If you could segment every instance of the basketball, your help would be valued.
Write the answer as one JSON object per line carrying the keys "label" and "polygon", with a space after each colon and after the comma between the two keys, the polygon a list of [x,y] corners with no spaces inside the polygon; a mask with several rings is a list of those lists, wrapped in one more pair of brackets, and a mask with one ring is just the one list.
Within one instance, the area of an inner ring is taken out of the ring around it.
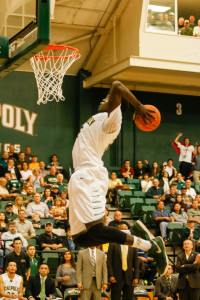
{"label": "basketball", "polygon": [[147,109],[155,111],[151,113],[152,115],[155,119],[152,119],[152,123],[148,121],[147,120],[147,124],[145,124],[141,117],[142,116],[137,115],[135,119],[135,115],[134,113],[133,120],[134,120],[136,125],[140,130],[145,131],[152,131],[156,129],[159,125],[161,121],[161,116],[159,111],[155,106],[146,104],[148,105],[144,105]]}

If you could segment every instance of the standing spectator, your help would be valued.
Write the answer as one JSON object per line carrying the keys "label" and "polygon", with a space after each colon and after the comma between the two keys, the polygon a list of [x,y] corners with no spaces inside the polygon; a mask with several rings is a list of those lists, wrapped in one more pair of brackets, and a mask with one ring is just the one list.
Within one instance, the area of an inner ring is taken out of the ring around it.
{"label": "standing spectator", "polygon": [[175,277],[173,274],[173,269],[172,265],[168,265],[167,269],[164,275],[156,279],[155,288],[155,296],[158,297],[158,300],[178,300],[177,294],[176,291],[178,279],[176,275]]}
{"label": "standing spectator", "polygon": [[187,190],[186,194],[189,195],[190,195],[194,200],[196,196],[196,192],[193,187],[192,189],[191,187],[191,180],[189,179],[188,178],[185,182]]}
{"label": "standing spectator", "polygon": [[39,273],[30,277],[28,281],[25,294],[28,299],[31,300],[43,300],[47,299],[51,300],[55,298],[57,294],[56,291],[55,283],[54,279],[49,276],[49,268],[47,264],[43,263],[39,266]]}
{"label": "standing spectator", "polygon": [[15,262],[17,266],[17,270],[16,273],[21,276],[23,277],[24,285],[25,287],[28,279],[29,279],[30,273],[30,263],[28,254],[26,252],[22,251],[22,239],[21,241],[20,237],[16,237],[13,241],[13,245],[14,249],[10,254],[6,255],[6,268],[8,264],[8,263],[13,261]]}
{"label": "standing spectator", "polygon": [[36,168],[39,169],[39,162],[37,161],[38,157],[37,155],[33,155],[30,163],[29,164],[29,169],[33,172]]}
{"label": "standing spectator", "polygon": [[[192,145],[190,145],[190,141],[187,137],[184,139],[184,143],[180,143],[179,140],[179,139],[183,134],[184,133],[179,133],[177,137],[175,138],[174,142],[179,149],[179,152],[180,172],[184,178],[188,178],[192,170],[192,158],[194,151],[194,146]],[[189,27],[189,23],[186,23],[188,26]],[[190,22],[187,20],[186,20],[186,21]]]}
{"label": "standing spectator", "polygon": [[44,178],[44,186],[47,187],[52,187],[55,183],[56,185],[58,181],[57,179],[56,168],[55,166],[51,166],[50,168],[50,172],[48,176],[47,174]]}
{"label": "standing spectator", "polygon": [[139,278],[139,263],[137,249],[129,246],[110,243],[108,251],[107,259],[108,277],[109,281],[111,284],[111,298],[117,300],[121,300],[121,293],[123,290],[123,298],[128,300],[132,300],[133,294],[133,288],[138,284]]}
{"label": "standing spectator", "polygon": [[[61,290],[64,295],[65,288],[75,288],[77,287],[76,274],[76,265],[73,253],[72,251],[67,250],[66,252],[65,250],[63,261],[61,265],[59,265],[59,266],[56,273],[56,280],[61,283]],[[78,300],[78,295],[76,299]]]}
{"label": "standing spectator", "polygon": [[167,162],[166,168],[165,171],[168,172],[169,176],[169,180],[171,180],[173,178],[174,174],[174,172],[176,169],[173,165],[173,159],[171,158],[169,158]]}
{"label": "standing spectator", "polygon": [[20,170],[20,173],[22,177],[21,180],[23,183],[30,182],[31,184],[33,180],[32,179],[33,174],[31,170],[28,169],[28,165],[27,162],[24,162],[22,165],[22,170]]}
{"label": "standing spectator", "polygon": [[68,250],[73,251],[78,251],[79,249],[74,243],[72,238],[71,231],[70,227],[69,226],[66,232],[66,239],[65,244]]}
{"label": "standing spectator", "polygon": [[15,238],[20,238],[22,242],[23,251],[24,249],[25,251],[28,245],[27,241],[23,236],[23,235],[17,232],[16,228],[16,224],[14,222],[10,222],[8,226],[8,231],[3,233],[1,237],[2,240],[10,240],[5,242],[5,253],[6,255],[14,251],[14,249],[12,245]]}
{"label": "standing spectator", "polygon": [[9,222],[15,220],[17,217],[17,213],[16,215],[13,211],[13,203],[9,202],[6,204],[5,210],[6,208],[6,210],[5,214]]}
{"label": "standing spectator", "polygon": [[189,18],[189,28],[193,29],[191,30],[193,31],[195,26],[196,26],[195,20],[195,16],[194,15],[190,15]]}
{"label": "standing spectator", "polygon": [[193,30],[190,28],[189,27],[190,25],[189,20],[185,20],[184,22],[184,26],[185,27],[181,28],[181,35],[193,36]]}
{"label": "standing spectator", "polygon": [[41,218],[49,218],[49,211],[48,207],[45,203],[41,202],[41,195],[39,193],[35,193],[34,196],[34,201],[28,204],[27,209],[27,214],[28,216],[32,216],[33,214],[37,213],[39,214]]}
{"label": "standing spectator", "polygon": [[32,158],[31,151],[31,147],[30,146],[26,146],[25,151],[25,161],[29,164],[31,162]]}
{"label": "standing spectator", "polygon": [[147,192],[149,189],[150,188],[152,187],[152,180],[150,178],[148,173],[144,173],[144,177],[143,175],[144,179],[142,181],[141,179],[141,184],[142,190],[143,192]]}
{"label": "standing spectator", "polygon": [[2,158],[0,160],[0,165],[4,168],[6,169],[8,164],[9,153],[5,151],[4,151],[2,155]]}
{"label": "standing spectator", "polygon": [[53,228],[53,224],[51,222],[47,222],[45,225],[45,233],[39,235],[38,239],[38,243],[39,243],[41,249],[45,251],[55,250],[59,252],[63,252],[67,250],[66,248],[63,248],[63,244],[58,235],[52,232]]}
{"label": "standing spectator", "polygon": [[181,173],[177,173],[177,179],[175,180],[173,180],[169,183],[172,184],[176,183],[177,185],[177,189],[179,192],[180,193],[183,186],[185,186],[185,182],[182,177],[182,174]]}
{"label": "standing spectator", "polygon": [[43,187],[44,183],[44,179],[43,178],[39,173],[39,169],[37,168],[36,167],[33,171],[33,176],[32,176],[34,188],[36,190],[38,188],[39,188]]}
{"label": "standing spectator", "polygon": [[23,278],[20,276],[16,274],[17,270],[17,266],[15,262],[13,261],[11,262],[9,262],[9,264],[7,266],[6,272],[0,276],[0,294],[3,300],[14,299],[27,300],[27,299],[23,297]]}
{"label": "standing spectator", "polygon": [[27,253],[29,257],[30,263],[30,274],[31,276],[34,275],[38,274],[38,261],[35,257],[35,251],[36,253],[35,246],[33,245],[28,245],[27,249]]}
{"label": "standing spectator", "polygon": [[200,37],[200,20],[198,20],[198,26],[195,26],[193,30],[193,35],[196,37]]}
{"label": "standing spectator", "polygon": [[195,198],[192,202],[192,208],[188,209],[187,214],[188,214],[189,220],[191,220],[199,224],[200,224],[200,215],[199,204],[198,200],[195,200]]}
{"label": "standing spectator", "polygon": [[40,176],[45,177],[47,175],[49,175],[49,171],[45,169],[45,165],[44,161],[40,161],[39,164],[39,172]]}
{"label": "standing spectator", "polygon": [[144,163],[140,160],[137,161],[137,166],[136,166],[134,174],[134,178],[143,179],[144,174],[146,173],[150,174],[150,167],[148,162],[146,159],[144,162],[145,165],[142,164]]}
{"label": "standing spectator", "polygon": [[125,160],[124,162],[124,166],[121,168],[120,172],[123,178],[130,178],[132,179],[134,175],[134,171],[133,168],[130,167],[130,162],[129,160]]}
{"label": "standing spectator", "polygon": [[193,264],[197,255],[197,253],[193,251],[193,242],[190,240],[186,240],[183,242],[183,246],[184,252],[178,255],[177,258],[176,269],[179,274],[178,282],[177,287],[179,294],[180,299],[183,300],[199,299],[200,285],[200,281],[199,264]]}
{"label": "standing spectator", "polygon": [[13,213],[18,215],[19,210],[21,210],[21,209],[25,211],[26,211],[25,207],[23,203],[23,198],[19,196],[17,196],[14,203],[13,208]]}
{"label": "standing spectator", "polygon": [[153,219],[155,220],[157,228],[159,228],[161,233],[161,235],[165,242],[166,240],[167,242],[167,224],[170,222],[174,222],[174,218],[172,216],[169,212],[169,211],[164,209],[164,203],[163,201],[159,201],[157,205],[157,211],[156,209],[153,213]]}
{"label": "standing spectator", "polygon": [[150,187],[146,193],[146,197],[148,198],[161,199],[162,199],[162,197],[164,194],[164,190],[163,188],[159,186],[159,180],[155,178],[154,180],[153,178],[153,186],[151,188]]}
{"label": "standing spectator", "polygon": [[194,164],[193,165],[194,170],[193,171],[193,178],[195,185],[198,182],[200,182],[200,146],[197,147],[196,145],[195,150],[195,155],[193,159]]}
{"label": "standing spectator", "polygon": [[25,153],[24,152],[20,152],[18,156],[18,161],[17,159],[16,165],[19,169],[20,171],[22,169],[22,165],[25,161]]}
{"label": "standing spectator", "polygon": [[22,176],[21,175],[20,171],[15,165],[15,160],[13,158],[9,158],[8,161],[8,165],[6,169],[5,168],[5,172],[9,172],[10,174],[14,173],[16,176],[18,180],[20,180]]}
{"label": "standing spectator", "polygon": [[18,232],[22,234],[25,239],[30,239],[35,237],[35,229],[34,229],[31,221],[27,220],[26,219],[26,214],[24,210],[22,208],[18,213],[18,218],[14,221],[16,225],[17,231]]}
{"label": "standing spectator", "polygon": [[123,224],[127,225],[128,229],[130,229],[130,224],[124,220],[122,220],[122,215],[121,211],[117,211],[119,210],[115,211],[114,216],[114,220],[109,223],[108,226],[110,226],[115,227],[119,229],[119,226]]}
{"label": "standing spectator", "polygon": [[192,201],[193,199],[191,195],[187,195],[187,188],[184,184],[184,186],[182,186],[181,191],[182,200],[185,205],[187,205],[187,208],[191,206],[192,205]]}
{"label": "standing spectator", "polygon": [[76,273],[77,283],[78,287],[81,292],[81,300],[87,300],[92,298],[94,300],[101,300],[101,290],[107,290],[107,268],[106,264],[105,253],[99,250],[95,246],[82,250],[80,250],[78,256]]}

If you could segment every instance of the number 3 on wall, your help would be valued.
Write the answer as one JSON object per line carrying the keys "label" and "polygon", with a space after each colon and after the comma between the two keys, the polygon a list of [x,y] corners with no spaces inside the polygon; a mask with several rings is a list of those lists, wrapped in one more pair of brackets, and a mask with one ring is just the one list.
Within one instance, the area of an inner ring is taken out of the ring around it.
{"label": "number 3 on wall", "polygon": [[182,104],[181,103],[177,103],[176,106],[177,110],[176,108],[176,114],[178,115],[182,115]]}

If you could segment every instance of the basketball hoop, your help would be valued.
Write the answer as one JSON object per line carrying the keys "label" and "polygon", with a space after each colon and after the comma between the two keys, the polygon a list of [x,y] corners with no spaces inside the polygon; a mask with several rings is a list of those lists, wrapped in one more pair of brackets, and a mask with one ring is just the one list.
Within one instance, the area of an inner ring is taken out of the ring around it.
{"label": "basketball hoop", "polygon": [[59,45],[48,45],[45,49],[31,58],[30,61],[34,71],[38,89],[38,99],[37,104],[39,105],[41,103],[45,104],[49,101],[55,100],[59,103],[59,100],[64,101],[65,99],[62,93],[62,88],[63,78],[66,72],[74,62],[76,60],[80,58],[79,51],[75,48],[67,46]]}

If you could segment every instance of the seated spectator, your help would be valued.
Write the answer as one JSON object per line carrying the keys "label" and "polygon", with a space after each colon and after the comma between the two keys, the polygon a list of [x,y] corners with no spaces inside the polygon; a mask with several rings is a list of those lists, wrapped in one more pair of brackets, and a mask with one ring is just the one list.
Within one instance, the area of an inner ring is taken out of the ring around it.
{"label": "seated spectator", "polygon": [[13,241],[13,250],[10,254],[6,255],[6,268],[10,261],[11,262],[15,262],[17,266],[17,269],[16,274],[17,274],[23,277],[24,286],[26,286],[27,280],[29,279],[30,273],[30,263],[28,254],[22,250],[23,248],[22,243],[22,239],[21,241],[20,237],[16,237]]}
{"label": "seated spectator", "polygon": [[66,230],[69,226],[69,222],[67,217],[67,213],[66,206],[63,206],[62,203],[62,199],[59,197],[57,197],[54,202],[54,206],[52,206],[50,211],[51,213],[51,214],[56,221],[56,226],[60,228],[62,228]]}
{"label": "seated spectator", "polygon": [[110,202],[112,206],[115,206],[115,204],[119,204],[119,201],[118,188],[121,188],[119,187],[123,185],[122,184],[121,180],[117,178],[117,175],[115,171],[112,171],[110,175],[109,184],[108,182],[109,198]]}
{"label": "seated spectator", "polygon": [[[75,288],[77,287],[76,274],[76,265],[74,257],[72,252],[67,250],[64,254],[64,256],[62,264],[60,265],[59,266],[56,273],[56,278],[57,282],[61,283],[61,290],[64,295],[65,288]],[[78,295],[77,298],[78,300]]]}
{"label": "seated spectator", "polygon": [[[4,212],[0,212],[0,233],[6,232],[8,229],[8,224],[9,222],[7,217],[5,213]],[[1,233],[0,235],[1,237]]]}
{"label": "seated spectator", "polygon": [[177,185],[177,189],[180,194],[181,190],[181,189],[184,185],[185,187],[185,182],[183,178],[182,179],[182,174],[181,173],[177,173],[177,178],[175,181],[173,177],[172,180],[171,179],[170,184],[172,184],[176,183]]}
{"label": "seated spectator", "polygon": [[196,26],[195,20],[195,16],[194,15],[190,15],[189,18],[189,28],[193,29],[191,30],[193,31],[195,26]]}
{"label": "seated spectator", "polygon": [[26,294],[27,299],[32,300],[36,300],[47,299],[51,300],[55,298],[57,294],[56,291],[55,283],[54,279],[49,276],[49,268],[47,264],[43,263],[39,266],[39,273],[30,277],[27,284],[26,289],[25,296]]}
{"label": "seated spectator", "polygon": [[29,164],[29,169],[33,172],[36,168],[39,169],[39,162],[36,160],[38,160],[38,156],[37,155],[33,155],[31,159],[31,162]]}
{"label": "seated spectator", "polygon": [[9,222],[15,220],[17,217],[17,213],[16,215],[13,211],[13,204],[12,202],[8,202],[6,205],[5,210],[6,208],[6,210],[5,214]]}
{"label": "seated spectator", "polygon": [[134,175],[134,171],[133,168],[130,167],[130,162],[129,160],[125,160],[124,162],[124,166],[121,168],[120,172],[123,178],[130,178],[132,179]]}
{"label": "seated spectator", "polygon": [[174,219],[175,222],[186,223],[187,223],[188,217],[187,213],[181,210],[181,205],[178,203],[176,203],[173,208],[173,212],[171,214]]}
{"label": "seated spectator", "polygon": [[160,180],[160,187],[163,187],[164,191],[165,194],[169,192],[170,189],[169,184],[169,175],[167,171],[164,171],[162,175],[162,178]]}
{"label": "seated spectator", "polygon": [[158,179],[159,178],[160,170],[160,169],[157,162],[153,162],[151,169],[151,174],[150,172],[151,179],[155,179],[153,178]]}
{"label": "seated spectator", "polygon": [[39,173],[39,169],[37,168],[36,167],[33,171],[33,177],[32,175],[34,189],[37,190],[35,189],[40,188],[44,186],[44,179]]}
{"label": "seated spectator", "polygon": [[32,159],[31,148],[30,146],[26,146],[25,151],[25,161],[29,164],[30,163]]}
{"label": "seated spectator", "polygon": [[22,175],[21,181],[24,183],[28,182],[32,183],[33,180],[32,179],[33,174],[31,170],[28,169],[28,165],[27,162],[24,162],[22,165],[22,169],[20,171],[21,177]]}
{"label": "seated spectator", "polygon": [[34,229],[31,221],[27,220],[26,219],[26,214],[24,210],[22,208],[18,213],[18,218],[14,221],[16,225],[17,231],[18,232],[22,234],[24,238],[29,239],[35,237],[35,229]]}
{"label": "seated spectator", "polygon": [[47,187],[47,189],[46,187],[41,198],[41,201],[45,203],[46,205],[47,203],[48,208],[51,208],[53,204],[53,197],[51,195],[51,189]]}
{"label": "seated spectator", "polygon": [[38,264],[39,264],[37,259],[35,258],[35,254],[36,250],[34,245],[28,245],[27,249],[27,253],[29,257],[30,265],[30,274],[31,276],[34,275],[38,274]]}
{"label": "seated spectator", "polygon": [[173,269],[172,265],[168,265],[167,269],[164,275],[161,276],[156,279],[155,288],[155,296],[158,297],[158,300],[178,300],[177,293],[177,284],[178,280],[177,276],[174,276],[173,273]]}
{"label": "seated spectator", "polygon": [[20,180],[22,176],[21,175],[20,171],[15,165],[15,160],[13,158],[9,158],[8,160],[8,164],[7,168],[4,169],[4,173],[9,172],[10,174],[14,173],[16,176],[18,180]]}
{"label": "seated spectator", "polygon": [[189,20],[185,20],[184,23],[184,27],[180,29],[180,34],[182,35],[193,36],[193,30],[190,28],[189,27],[190,25]]}
{"label": "seated spectator", "polygon": [[187,195],[187,188],[186,186],[182,186],[181,191],[182,200],[185,205],[187,205],[187,209],[189,207],[191,207],[193,198],[192,197],[191,195]]}
{"label": "seated spectator", "polygon": [[171,206],[175,203],[177,195],[176,188],[173,184],[170,187],[170,193],[165,195],[164,194],[163,200],[166,206],[168,206],[173,207]]}
{"label": "seated spectator", "polygon": [[130,224],[124,220],[122,220],[122,215],[121,211],[117,211],[119,210],[115,211],[114,216],[114,220],[109,223],[108,226],[110,226],[115,227],[119,229],[119,225],[125,224],[125,226],[126,224],[129,230],[130,228]]}
{"label": "seated spectator", "polygon": [[22,168],[22,165],[25,161],[25,153],[24,152],[20,152],[18,156],[18,160],[16,161],[16,165],[19,170],[23,169]]}
{"label": "seated spectator", "polygon": [[24,206],[23,202],[23,198],[21,196],[17,196],[14,203],[13,208],[13,212],[14,214],[18,214],[19,210],[21,210],[21,209],[25,211],[26,212],[25,206]]}
{"label": "seated spectator", "polygon": [[43,178],[47,175],[49,175],[49,171],[45,169],[45,165],[44,161],[40,161],[39,164],[39,172],[40,176],[44,177]]}
{"label": "seated spectator", "polygon": [[109,210],[106,206],[105,209],[105,213],[103,222],[105,226],[109,226],[108,225],[112,220],[113,222],[113,218],[110,216],[109,215]]}
{"label": "seated spectator", "polygon": [[6,188],[8,189],[9,193],[20,193],[21,189],[21,184],[20,180],[17,179],[15,174],[13,173],[14,174],[10,174],[10,178],[11,177],[9,181],[7,183]]}
{"label": "seated spectator", "polygon": [[144,265],[144,272],[143,276],[140,276],[140,278],[144,279],[144,282],[147,281],[147,285],[152,285],[156,274],[157,274],[157,270],[156,265],[153,259],[153,258],[147,256],[147,255],[143,250],[139,249],[137,249],[138,251],[138,258],[139,258],[143,261]]}
{"label": "seated spectator", "polygon": [[193,36],[198,37],[200,37],[200,20],[198,20],[198,26],[195,26],[193,30]]}
{"label": "seated spectator", "polygon": [[51,198],[52,196],[55,201],[56,197],[60,196],[59,195],[59,186],[56,184],[52,186],[51,191]]}
{"label": "seated spectator", "polygon": [[182,17],[181,16],[178,20],[178,28],[180,29],[184,27],[184,23],[185,19]]}
{"label": "seated spectator", "polygon": [[15,163],[18,159],[18,155],[19,154],[15,153],[14,145],[12,143],[9,147],[9,158],[10,158],[14,159]]}
{"label": "seated spectator", "polygon": [[174,173],[176,169],[173,165],[173,159],[171,158],[169,158],[167,162],[167,163],[165,171],[168,172],[169,176],[169,181],[174,177]]}
{"label": "seated spectator", "polygon": [[187,214],[188,214],[189,220],[191,220],[199,224],[200,224],[200,215],[199,204],[198,200],[195,200],[195,198],[192,202],[192,208],[188,209]]}
{"label": "seated spectator", "polygon": [[134,178],[141,179],[143,179],[144,174],[150,174],[151,171],[150,168],[148,161],[146,159],[144,162],[145,165],[142,164],[144,163],[140,160],[137,161],[137,166],[135,167]]}
{"label": "seated spectator", "polygon": [[[6,255],[14,251],[13,244],[14,239],[16,238],[20,238],[22,242],[22,249],[25,251],[28,245],[27,241],[23,236],[23,235],[17,232],[16,226],[15,222],[10,222],[8,225],[8,231],[3,233],[1,236],[1,239],[4,240],[10,240],[5,242],[5,253]],[[3,241],[2,243],[4,243]]]}
{"label": "seated spectator", "polygon": [[50,250],[54,251],[55,250],[59,252],[63,252],[67,251],[67,249],[63,247],[63,244],[58,235],[52,232],[53,228],[53,224],[51,222],[47,222],[45,225],[45,233],[39,235],[38,238],[38,242],[41,249],[45,251],[50,251]]}
{"label": "seated spectator", "polygon": [[77,251],[79,250],[78,246],[75,245],[72,238],[71,231],[70,227],[69,226],[66,232],[66,236],[65,245],[68,250],[73,251]]}
{"label": "seated spectator", "polygon": [[174,174],[172,178],[169,182],[170,186],[173,182],[177,181],[177,176],[178,174],[177,170],[174,170]]}
{"label": "seated spectator", "polygon": [[153,219],[155,220],[157,228],[159,228],[161,233],[161,235],[165,242],[166,240],[167,242],[167,224],[170,222],[174,222],[174,218],[172,216],[169,212],[169,211],[164,209],[164,203],[163,201],[159,201],[157,205],[157,211],[156,209],[153,213]]}
{"label": "seated spectator", "polygon": [[2,166],[5,170],[7,167],[8,163],[9,153],[5,151],[4,151],[2,155],[2,158],[0,160],[0,166]]}
{"label": "seated spectator", "polygon": [[144,178],[145,179],[141,180],[141,184],[142,190],[143,192],[147,192],[149,189],[150,188],[152,187],[152,180],[150,178],[148,173],[144,173]]}
{"label": "seated spectator", "polygon": [[64,207],[65,205],[68,209],[69,205],[69,200],[67,198],[67,191],[64,190],[60,192],[60,196],[62,200],[63,204]]}
{"label": "seated spectator", "polygon": [[10,179],[11,181],[11,173],[7,172],[5,174],[4,172],[4,177],[7,181],[7,183]]}
{"label": "seated spectator", "polygon": [[60,173],[58,174],[57,175],[57,184],[59,187],[59,192],[63,191],[61,190],[66,190],[67,188],[67,183],[63,183],[64,176],[62,176],[64,175]]}
{"label": "seated spectator", "polygon": [[30,182],[26,189],[26,194],[22,193],[21,192],[23,199],[25,205],[26,203],[26,205],[33,201],[34,195],[35,195],[35,191],[32,185],[31,186]]}
{"label": "seated spectator", "polygon": [[164,194],[164,190],[163,188],[159,186],[159,180],[155,178],[154,180],[153,178],[153,186],[151,188],[150,187],[146,193],[146,197],[148,198],[161,199],[162,199],[162,197]]}
{"label": "seated spectator", "polygon": [[42,228],[42,224],[40,220],[40,215],[37,213],[36,213],[32,215],[32,223],[34,228]]}
{"label": "seated spectator", "polygon": [[9,194],[9,192],[6,188],[7,180],[3,177],[1,177],[0,180],[0,200],[13,200],[13,197],[15,197],[19,195],[16,193]]}
{"label": "seated spectator", "polygon": [[187,190],[186,194],[189,195],[190,195],[194,200],[196,196],[196,192],[193,187],[192,189],[191,187],[191,180],[189,179],[187,179],[185,183],[186,185]]}
{"label": "seated spectator", "polygon": [[56,168],[55,166],[51,166],[50,168],[50,172],[48,176],[47,174],[44,178],[44,186],[47,187],[51,187],[56,184],[57,184],[58,180],[57,179]]}
{"label": "seated spectator", "polygon": [[28,204],[27,209],[27,216],[31,216],[30,217],[34,214],[37,213],[39,214],[41,218],[49,218],[49,216],[50,216],[48,207],[45,203],[41,202],[41,195],[39,193],[35,193],[34,197],[34,201]]}
{"label": "seated spectator", "polygon": [[50,159],[51,161],[47,166],[47,170],[50,170],[52,165],[53,166],[56,168],[57,173],[62,172],[63,168],[63,166],[58,162],[58,158],[56,154],[53,154]]}
{"label": "seated spectator", "polygon": [[[198,228],[194,226],[196,225],[195,224],[193,220],[188,220],[187,223],[187,227],[183,229],[183,241],[186,240],[191,240],[193,242],[194,248],[195,249],[197,245],[200,238],[200,232]],[[200,244],[198,245],[199,247],[200,245]]]}
{"label": "seated spectator", "polygon": [[172,203],[172,210],[173,208],[176,203],[180,204],[181,208],[181,210],[187,212],[187,205],[183,203],[182,195],[178,194],[177,193],[176,201],[173,205]]}

